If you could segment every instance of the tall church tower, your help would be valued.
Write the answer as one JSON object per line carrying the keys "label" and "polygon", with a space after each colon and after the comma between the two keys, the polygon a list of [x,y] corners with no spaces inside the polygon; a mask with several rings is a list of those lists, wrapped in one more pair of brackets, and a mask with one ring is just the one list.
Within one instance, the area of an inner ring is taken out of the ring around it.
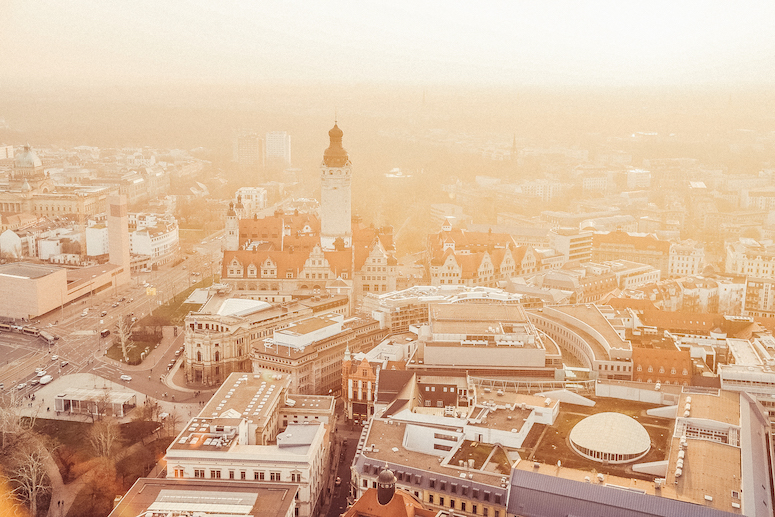
{"label": "tall church tower", "polygon": [[335,249],[335,240],[340,239],[344,247],[348,248],[352,247],[351,196],[351,164],[347,152],[342,146],[342,139],[343,133],[336,124],[329,132],[330,146],[325,150],[321,167],[321,198],[320,202],[321,224],[321,245],[324,249],[331,250]]}
{"label": "tall church tower", "polygon": [[230,251],[235,251],[239,249],[239,220],[234,208],[234,204],[230,203],[226,216],[225,233],[226,233],[225,240],[225,250]]}

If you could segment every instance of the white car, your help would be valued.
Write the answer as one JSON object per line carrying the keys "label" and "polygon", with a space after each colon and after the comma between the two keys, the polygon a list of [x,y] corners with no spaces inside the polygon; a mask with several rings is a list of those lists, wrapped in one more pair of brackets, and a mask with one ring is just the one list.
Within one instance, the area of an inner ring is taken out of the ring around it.
{"label": "white car", "polygon": [[46,375],[40,379],[40,383],[41,385],[45,385],[49,383],[53,380],[53,377],[50,375]]}
{"label": "white car", "polygon": [[25,388],[28,385],[25,383],[20,383],[22,384],[18,384],[16,387],[17,390],[21,390]]}
{"label": "white car", "polygon": [[55,361],[59,359],[59,356],[58,355],[54,355],[51,357],[51,361]]}
{"label": "white car", "polygon": [[128,375],[122,375],[121,374],[120,379],[127,382],[132,380],[132,377]]}
{"label": "white car", "polygon": [[48,373],[44,370],[42,370],[37,372],[37,377],[42,377],[46,375]]}

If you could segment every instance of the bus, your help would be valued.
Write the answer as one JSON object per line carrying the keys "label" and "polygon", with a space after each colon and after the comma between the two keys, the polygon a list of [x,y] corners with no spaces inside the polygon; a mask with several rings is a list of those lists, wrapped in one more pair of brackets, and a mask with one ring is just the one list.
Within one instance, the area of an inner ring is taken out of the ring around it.
{"label": "bus", "polygon": [[45,331],[40,331],[39,333],[39,337],[41,337],[48,345],[52,345],[56,342],[57,337]]}
{"label": "bus", "polygon": [[10,331],[11,329],[11,324],[9,323],[0,323],[0,331]]}
{"label": "bus", "polygon": [[32,336],[37,337],[40,335],[40,331],[38,328],[34,327],[25,327],[21,330],[23,334]]}

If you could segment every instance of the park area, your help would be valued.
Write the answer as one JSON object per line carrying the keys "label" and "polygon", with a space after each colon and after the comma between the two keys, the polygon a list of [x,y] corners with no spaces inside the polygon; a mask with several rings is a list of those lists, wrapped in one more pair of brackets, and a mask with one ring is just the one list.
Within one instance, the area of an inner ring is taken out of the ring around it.
{"label": "park area", "polygon": [[[0,483],[5,483],[10,490],[17,489],[17,499],[8,496],[5,501],[0,501],[0,516],[7,509],[23,504],[30,510],[30,516],[61,515],[65,517],[103,517],[110,513],[116,496],[123,495],[139,477],[162,474],[154,469],[174,437],[175,423],[159,419],[158,407],[136,407],[134,420],[122,424],[108,417],[92,422],[22,418],[13,433],[4,433],[2,450],[0,454]],[[49,514],[48,509],[50,504],[56,504],[61,511]]]}

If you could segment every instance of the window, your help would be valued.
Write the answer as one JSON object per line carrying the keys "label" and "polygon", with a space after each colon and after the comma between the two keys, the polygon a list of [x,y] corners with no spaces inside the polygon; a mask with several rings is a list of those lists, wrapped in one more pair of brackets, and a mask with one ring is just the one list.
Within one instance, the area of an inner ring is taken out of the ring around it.
{"label": "window", "polygon": [[205,477],[205,473],[204,469],[195,469],[194,472],[195,475],[193,476],[196,478],[203,478]]}
{"label": "window", "polygon": [[443,497],[439,497],[439,504],[440,506],[444,506],[445,502],[445,498]]}
{"label": "window", "polygon": [[210,478],[213,479],[220,479],[221,477],[221,471],[219,470],[211,470],[210,473]]}
{"label": "window", "polygon": [[280,481],[280,472],[271,472],[270,475],[270,481]]}
{"label": "window", "polygon": [[466,510],[466,503],[467,502],[463,501],[461,503],[461,511],[465,512]]}
{"label": "window", "polygon": [[648,372],[651,373],[653,372],[653,367],[651,366],[648,367]]}
{"label": "window", "polygon": [[490,516],[489,515],[489,508],[485,507],[483,507],[483,515],[486,517]]}
{"label": "window", "polygon": [[246,471],[241,471],[240,474],[240,479],[242,480],[246,480]]}
{"label": "window", "polygon": [[229,479],[235,479],[235,471],[233,470],[229,470]]}
{"label": "window", "polygon": [[428,498],[428,502],[431,504],[435,503],[434,502],[434,496],[433,494],[429,494]]}
{"label": "window", "polygon": [[477,514],[478,512],[478,506],[475,504],[473,504],[472,507],[472,512],[473,514]]}
{"label": "window", "polygon": [[301,477],[300,473],[292,473],[291,476],[291,481],[293,482],[297,482],[297,483],[301,481]]}
{"label": "window", "polygon": [[454,499],[450,499],[450,503],[449,507],[454,509],[455,507],[455,501]]}
{"label": "window", "polygon": [[363,488],[368,488],[368,481],[367,479],[363,479],[362,486],[363,484]]}

